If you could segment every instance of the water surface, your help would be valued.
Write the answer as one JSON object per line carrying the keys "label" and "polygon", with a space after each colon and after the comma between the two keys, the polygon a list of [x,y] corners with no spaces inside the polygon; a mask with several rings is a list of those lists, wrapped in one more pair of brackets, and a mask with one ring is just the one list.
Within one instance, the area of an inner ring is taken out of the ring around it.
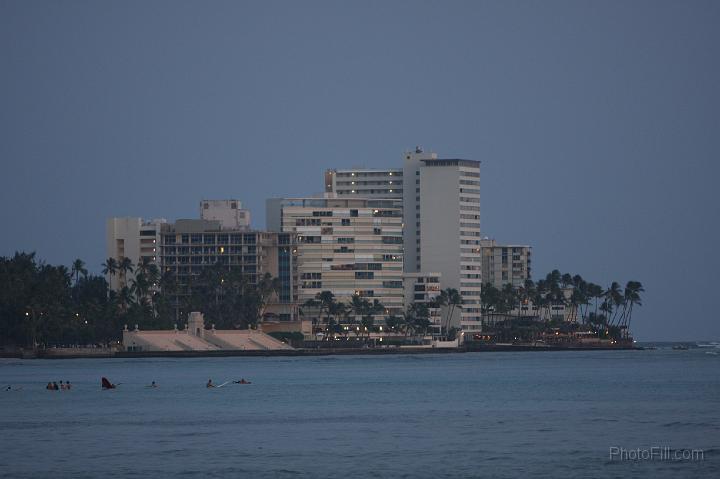
{"label": "water surface", "polygon": [[[25,360],[0,360],[0,384],[23,389],[0,393],[0,477],[359,477],[582,477],[720,477],[720,358],[701,351],[653,351],[530,352],[430,355],[240,358]],[[609,447],[633,448],[704,449],[703,461],[610,461]],[[254,384],[205,389],[208,378],[218,383],[244,377]],[[72,391],[45,391],[47,381],[71,381]],[[101,391],[101,375],[120,385],[117,390]],[[144,387],[154,380],[161,386],[155,389]]]}

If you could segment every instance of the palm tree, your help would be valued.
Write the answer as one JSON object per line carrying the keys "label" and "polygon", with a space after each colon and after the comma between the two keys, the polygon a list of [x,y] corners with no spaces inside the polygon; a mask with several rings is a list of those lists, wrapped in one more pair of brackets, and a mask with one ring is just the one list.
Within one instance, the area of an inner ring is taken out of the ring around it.
{"label": "palm tree", "polygon": [[624,299],[620,286],[618,282],[613,281],[607,291],[605,291],[604,296],[606,300],[614,311],[612,318],[608,318],[609,324],[613,325],[618,314],[621,306],[623,305]]}
{"label": "palm tree", "polygon": [[398,327],[401,325],[401,321],[402,321],[400,317],[394,314],[391,314],[386,318],[385,323],[389,331],[397,331]]}
{"label": "palm tree", "polygon": [[118,301],[121,309],[123,312],[127,310],[128,305],[130,305],[133,300],[132,293],[129,287],[123,286],[120,290],[118,297]]}
{"label": "palm tree", "polygon": [[448,288],[442,291],[436,300],[440,306],[448,306],[446,318],[441,327],[441,335],[442,333],[443,326],[447,332],[449,328],[450,322],[452,319],[456,307],[462,304],[462,299],[457,289],[452,288]]}
{"label": "palm tree", "polygon": [[116,260],[112,257],[108,257],[106,261],[102,264],[103,268],[102,272],[104,275],[108,275],[112,278],[117,272],[118,268],[118,264]]}
{"label": "palm tree", "polygon": [[[356,324],[358,316],[362,317],[365,313],[366,310],[370,308],[370,303],[365,299],[354,293],[351,298],[349,308],[353,316],[352,324]],[[356,336],[359,330],[356,328]]]}
{"label": "palm tree", "polygon": [[259,312],[259,318],[262,319],[264,315],[268,303],[273,294],[276,294],[279,290],[281,285],[279,277],[273,278],[270,273],[265,273],[262,278],[258,282],[256,288],[259,296],[261,309]]}
{"label": "palm tree", "polygon": [[328,330],[330,326],[330,322],[333,312],[336,307],[336,302],[334,294],[330,291],[327,290],[317,293],[315,299],[318,303],[319,307],[319,316],[322,317],[325,311],[325,322]]}
{"label": "palm tree", "polygon": [[635,305],[642,306],[640,294],[645,291],[640,282],[636,281],[628,281],[626,285],[624,298],[627,309],[624,320],[624,324],[629,331],[634,304]]}
{"label": "palm tree", "polygon": [[412,330],[414,333],[414,329],[416,322],[416,304],[412,303],[403,314],[401,320],[401,328],[403,329],[405,336],[409,335]]}
{"label": "palm tree", "polygon": [[75,275],[75,284],[77,285],[79,281],[79,276],[87,277],[88,271],[85,267],[85,263],[80,259],[76,259],[72,265],[72,270],[71,275]]}
{"label": "palm tree", "polygon": [[127,257],[122,257],[118,265],[118,270],[121,276],[123,285],[127,286],[127,274],[128,272],[132,273],[134,270],[133,264],[131,259]]}

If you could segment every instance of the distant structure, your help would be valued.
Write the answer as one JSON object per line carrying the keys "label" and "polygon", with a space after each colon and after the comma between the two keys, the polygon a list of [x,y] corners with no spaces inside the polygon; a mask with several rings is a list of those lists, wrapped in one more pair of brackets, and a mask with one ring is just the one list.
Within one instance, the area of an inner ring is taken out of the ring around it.
{"label": "distant structure", "polygon": [[[218,266],[243,273],[250,284],[254,284],[267,273],[279,279],[280,287],[272,303],[267,306],[266,313],[279,321],[293,321],[297,319],[296,267],[295,263],[296,245],[295,235],[251,230],[249,212],[243,209],[240,200],[202,200],[200,204],[200,219],[179,219],[171,224],[165,219],[148,221],[138,218],[111,218],[107,220],[106,237],[108,256],[119,262],[127,256],[135,266],[145,258],[158,266],[161,279],[174,285],[169,294],[177,322],[188,313],[183,306],[193,291],[193,283],[206,268]],[[117,271],[113,274],[108,273],[107,279],[112,289],[117,291],[131,282],[136,272]]]}
{"label": "distant structure", "polygon": [[250,225],[250,211],[242,208],[241,200],[233,199],[228,200],[202,200],[200,203],[200,218],[205,220],[214,221],[219,221],[222,229],[233,229],[238,230],[249,229]]}
{"label": "distant structure", "polygon": [[361,198],[277,198],[266,201],[267,225],[270,230],[297,235],[297,250],[298,300],[301,305],[323,291],[331,291],[339,301],[349,301],[352,295],[358,295],[371,301],[377,299],[386,307],[386,314],[399,314],[403,311],[402,230],[402,213],[399,199],[382,200]]}
{"label": "distant structure", "polygon": [[435,304],[441,293],[441,273],[406,273],[403,275],[404,285],[404,292],[406,309],[413,304],[417,306],[423,305],[428,308],[428,318],[430,322],[430,332],[434,337],[442,333],[442,309]]}
{"label": "distant structure", "polygon": [[444,288],[458,289],[461,298],[459,325],[463,331],[471,333],[481,331],[481,314],[480,299],[482,279],[480,245],[480,162],[475,160],[457,159],[439,159],[435,153],[426,153],[419,147],[413,152],[405,152],[403,174],[405,186],[403,199],[405,215],[404,241],[405,251],[405,273],[435,271],[441,273]]}
{"label": "distant structure", "polygon": [[215,330],[214,326],[207,330],[204,322],[204,318],[201,312],[190,312],[185,329],[140,331],[137,327],[133,330],[129,330],[126,326],[123,332],[123,345],[127,351],[219,351],[223,350],[230,351],[234,350],[255,351],[280,350],[292,350],[292,347],[258,330]]}
{"label": "distant structure", "polygon": [[[109,218],[106,223],[106,258],[112,258],[119,263],[125,258],[129,258],[134,266],[144,259],[159,266],[159,257],[160,233],[162,226],[168,222],[164,219],[158,219],[147,221],[137,217],[125,217],[123,218]],[[108,274],[106,278],[111,289],[116,291],[130,284],[135,275],[135,270],[125,272],[119,271],[114,274]]]}
{"label": "distant structure", "polygon": [[[453,325],[469,332],[481,331],[480,295],[482,280],[480,244],[480,162],[475,160],[453,159],[440,159],[436,153],[426,153],[420,146],[403,154],[403,169],[328,169],[324,176],[326,193],[342,198],[402,199],[403,223],[403,262],[405,274],[433,271],[441,274],[444,288],[458,289],[462,299],[459,315],[453,319]],[[412,303],[413,299],[405,297],[406,306]]]}
{"label": "distant structure", "polygon": [[357,197],[372,199],[403,199],[403,169],[354,169],[328,169],[325,173],[325,193],[338,198]]}
{"label": "distant structure", "polygon": [[[448,324],[441,324],[442,308],[431,308],[432,333],[442,334],[441,328],[454,327],[471,334],[482,331],[481,294],[483,283],[490,283],[500,289],[507,285],[522,287],[531,276],[532,247],[525,245],[498,245],[494,240],[480,237],[480,161],[444,157],[418,147],[403,153],[402,168],[331,168],[324,172],[324,197],[270,198],[266,203],[266,231],[250,230],[250,213],[238,199],[201,200],[199,219],[179,219],[173,223],[162,220],[145,221],[140,218],[110,218],[107,224],[107,255],[119,261],[127,257],[135,264],[143,260],[154,262],[160,269],[163,280],[171,280],[176,321],[189,313],[183,308],[193,291],[192,286],[206,268],[218,266],[243,273],[251,284],[267,273],[280,279],[281,288],[267,311],[277,322],[298,321],[301,305],[323,291],[331,291],[338,300],[346,302],[354,295],[381,302],[385,306],[384,317],[401,314],[414,304],[431,304],[442,289],[456,289],[461,297]],[[132,272],[108,276],[111,287],[117,290],[130,283]],[[546,314],[567,317],[568,313],[557,310]]]}
{"label": "distant structure", "polygon": [[509,284],[516,288],[524,286],[526,280],[531,279],[531,260],[532,248],[527,245],[498,245],[494,239],[481,239],[482,261],[482,271],[483,283],[491,283],[496,289],[502,289],[505,285]]}
{"label": "distant structure", "polygon": [[278,302],[268,305],[267,312],[276,316],[282,321],[291,321],[296,319],[297,309],[295,302],[297,297],[294,287],[295,263],[295,235],[251,230],[244,228],[223,228],[221,220],[178,220],[174,223],[163,224],[160,233],[160,263],[163,275],[170,275],[173,281],[172,303],[176,310],[176,321],[188,312],[183,310],[184,299],[189,297],[193,291],[193,284],[205,269],[218,265],[228,270],[234,270],[243,273],[250,284],[255,284],[267,273],[279,279]]}

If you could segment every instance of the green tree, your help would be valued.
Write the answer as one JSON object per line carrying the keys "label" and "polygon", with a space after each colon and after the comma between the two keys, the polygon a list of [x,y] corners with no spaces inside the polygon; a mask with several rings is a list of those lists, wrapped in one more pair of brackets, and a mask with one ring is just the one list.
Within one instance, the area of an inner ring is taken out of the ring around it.
{"label": "green tree", "polygon": [[80,259],[76,259],[72,265],[72,274],[75,278],[75,283],[76,285],[79,281],[80,276],[87,277],[88,271],[85,267],[85,263]]}

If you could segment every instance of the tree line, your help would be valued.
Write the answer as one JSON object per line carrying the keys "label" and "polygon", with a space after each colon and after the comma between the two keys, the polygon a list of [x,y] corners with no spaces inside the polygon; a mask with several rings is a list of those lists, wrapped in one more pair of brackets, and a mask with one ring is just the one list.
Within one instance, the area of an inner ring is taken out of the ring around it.
{"label": "tree line", "polygon": [[253,283],[247,275],[219,264],[205,269],[187,285],[188,294],[178,295],[180,291],[174,274],[169,271],[161,273],[155,264],[145,259],[134,265],[128,257],[119,261],[109,257],[102,265],[102,273],[111,278],[118,277],[120,286],[117,291],[112,289],[104,276],[90,274],[84,262],[77,258],[69,268],[63,265],[50,265],[38,259],[35,253],[16,252],[13,257],[0,257],[0,342],[5,346],[28,347],[44,347],[97,344],[106,346],[121,339],[122,329],[126,325],[143,329],[171,329],[173,325],[186,320],[185,316],[180,317],[179,312],[202,311],[208,324],[213,323],[219,329],[226,329],[254,327],[263,316],[270,297],[278,288],[278,280],[266,274]]}
{"label": "tree line", "polygon": [[462,303],[458,289],[448,288],[443,290],[434,298],[426,302],[411,302],[400,315],[388,313],[385,306],[378,299],[367,299],[356,294],[351,296],[348,302],[339,301],[331,291],[322,291],[304,302],[300,311],[301,316],[312,319],[314,330],[322,332],[328,341],[335,335],[348,336],[350,332],[355,333],[356,337],[369,336],[371,332],[379,332],[380,325],[375,324],[376,317],[383,316],[386,331],[403,334],[405,336],[426,336],[431,330],[432,323],[430,309],[445,307],[445,314],[441,316],[437,332],[443,337],[455,336],[450,324],[454,313]]}
{"label": "tree line", "polygon": [[[624,288],[615,280],[606,288],[586,280],[579,275],[561,274],[558,270],[554,270],[538,281],[526,280],[522,287],[514,287],[508,283],[501,290],[488,283],[484,285],[481,294],[482,311],[484,315],[495,313],[506,315],[514,311],[518,316],[527,315],[536,315],[542,318],[551,318],[553,306],[565,306],[576,316],[570,319],[598,329],[605,328],[615,328],[621,330],[628,330],[631,324],[634,308],[642,305],[641,293],[645,290],[639,281],[628,281]],[[522,314],[522,305],[531,305],[537,307],[537,311]]]}

